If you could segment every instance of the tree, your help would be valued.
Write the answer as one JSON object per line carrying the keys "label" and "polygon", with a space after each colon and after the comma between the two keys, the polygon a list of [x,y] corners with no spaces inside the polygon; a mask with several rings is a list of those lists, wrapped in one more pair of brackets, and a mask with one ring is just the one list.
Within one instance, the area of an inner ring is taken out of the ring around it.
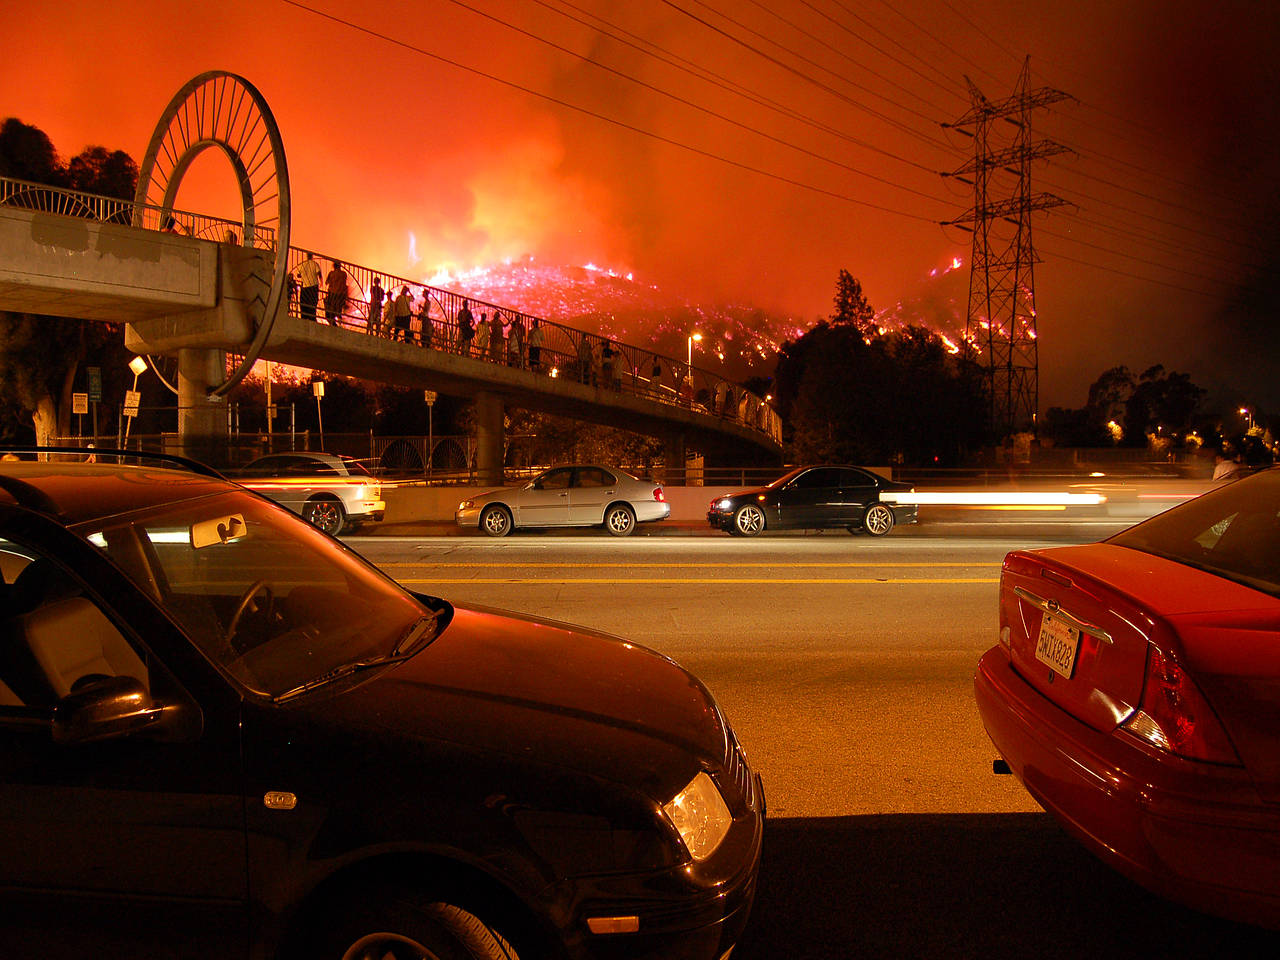
{"label": "tree", "polygon": [[777,407],[785,422],[791,457],[801,462],[875,462],[912,463],[955,462],[984,439],[982,383],[958,357],[948,352],[941,339],[923,327],[911,327],[886,335],[852,320],[855,300],[865,305],[860,286],[843,270],[837,284],[837,308],[843,301],[852,311],[840,322],[819,322],[803,336],[782,346],[774,379]]}
{"label": "tree", "polygon": [[874,328],[875,312],[864,295],[860,281],[852,276],[847,270],[842,269],[838,272],[836,293],[833,299],[834,310],[830,318],[833,325],[837,326],[850,324],[865,336],[870,334]]}
{"label": "tree", "polygon": [[55,186],[64,186],[67,181],[67,175],[49,138],[42,130],[11,117],[6,119],[0,127],[0,175],[22,180]]}
{"label": "tree", "polygon": [[132,200],[135,193],[138,175],[137,165],[129,155],[122,151],[109,152],[103,146],[90,146],[68,163],[66,173],[69,184],[73,189],[128,201]]}

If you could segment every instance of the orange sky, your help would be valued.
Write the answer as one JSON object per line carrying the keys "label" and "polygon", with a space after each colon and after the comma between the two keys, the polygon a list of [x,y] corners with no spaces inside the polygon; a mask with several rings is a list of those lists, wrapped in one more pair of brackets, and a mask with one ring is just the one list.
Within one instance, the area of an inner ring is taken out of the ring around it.
{"label": "orange sky", "polygon": [[[1184,369],[1226,403],[1280,404],[1270,297],[1256,295],[1276,258],[1277,136],[1272,129],[1278,16],[1264,4],[1081,0],[1025,15],[1025,2],[954,0],[628,0],[367,0],[359,5],[307,0],[307,4],[366,29],[339,24],[282,0],[15,1],[7,5],[12,29],[0,75],[0,113],[43,128],[66,157],[93,143],[126,150],[140,160],[161,109],[185,81],[209,68],[241,73],[264,93],[282,130],[293,186],[293,242],[411,278],[529,254],[554,262],[602,264],[694,299],[746,302],[808,320],[827,313],[839,268],[858,276],[876,308],[922,294],[929,270],[970,255],[968,233],[936,225],[973,205],[967,189],[936,175],[964,163],[972,142],[939,126],[967,110],[966,73],[994,100],[1011,94],[1023,55],[1031,53],[1036,85],[1050,84],[1079,98],[1036,116],[1039,129],[1077,152],[1037,166],[1036,185],[1076,204],[1036,219],[1042,406],[1083,404],[1088,383],[1108,365]],[[178,205],[217,214],[231,179],[207,154],[196,164]],[[627,46],[562,15],[588,20],[648,50]],[[711,84],[654,57],[662,56],[716,77]],[[417,51],[454,60],[505,84]],[[717,83],[748,90],[747,100]]]}

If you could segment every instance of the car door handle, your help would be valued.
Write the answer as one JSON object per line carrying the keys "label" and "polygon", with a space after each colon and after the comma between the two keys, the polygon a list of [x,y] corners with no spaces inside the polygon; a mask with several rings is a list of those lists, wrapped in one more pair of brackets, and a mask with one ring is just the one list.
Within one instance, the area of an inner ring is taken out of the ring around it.
{"label": "car door handle", "polygon": [[562,498],[567,498],[569,493],[565,492],[558,495]]}
{"label": "car door handle", "polygon": [[1091,635],[1108,644],[1113,644],[1113,639],[1107,631],[1099,627],[1086,622],[1061,609],[1057,601],[1044,599],[1031,592],[1019,586],[1014,586],[1015,594],[1029,603],[1056,618],[1066,622],[1080,631]]}

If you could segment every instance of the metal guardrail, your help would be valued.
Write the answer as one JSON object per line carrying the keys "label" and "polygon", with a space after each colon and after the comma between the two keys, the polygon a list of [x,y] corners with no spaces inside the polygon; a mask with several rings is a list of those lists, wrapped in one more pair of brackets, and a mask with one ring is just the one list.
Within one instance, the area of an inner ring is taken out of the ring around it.
{"label": "metal guardrail", "polygon": [[[740,424],[782,443],[781,419],[766,400],[714,372],[695,367],[679,359],[550,320],[297,247],[287,252],[289,275],[296,280],[299,267],[309,254],[319,263],[342,264],[347,280],[341,301],[327,299],[323,277],[314,311],[302,303],[301,286],[291,283],[288,310],[293,316],[467,357],[614,390]],[[275,232],[258,226],[250,236],[242,236],[243,225],[237,221],[0,177],[0,205],[145,228],[216,242],[230,242],[265,250],[275,250]],[[395,326],[394,316],[371,316],[370,292],[375,277],[385,281],[386,296],[393,297],[405,286],[411,291],[411,316],[408,326]],[[463,337],[459,318],[465,304],[478,327],[470,339]],[[487,334],[478,334],[482,318],[489,321]],[[496,314],[503,322],[491,323]]]}

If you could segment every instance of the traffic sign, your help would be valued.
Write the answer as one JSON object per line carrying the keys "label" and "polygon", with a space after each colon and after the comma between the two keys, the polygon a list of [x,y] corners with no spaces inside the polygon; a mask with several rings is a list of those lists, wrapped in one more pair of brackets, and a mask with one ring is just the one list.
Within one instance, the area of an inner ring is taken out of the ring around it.
{"label": "traffic sign", "polygon": [[76,392],[72,394],[73,408],[72,412],[75,414],[84,414],[88,412],[89,395],[86,393]]}
{"label": "traffic sign", "polygon": [[139,411],[141,395],[140,391],[130,390],[126,391],[123,415],[129,417],[136,417]]}

